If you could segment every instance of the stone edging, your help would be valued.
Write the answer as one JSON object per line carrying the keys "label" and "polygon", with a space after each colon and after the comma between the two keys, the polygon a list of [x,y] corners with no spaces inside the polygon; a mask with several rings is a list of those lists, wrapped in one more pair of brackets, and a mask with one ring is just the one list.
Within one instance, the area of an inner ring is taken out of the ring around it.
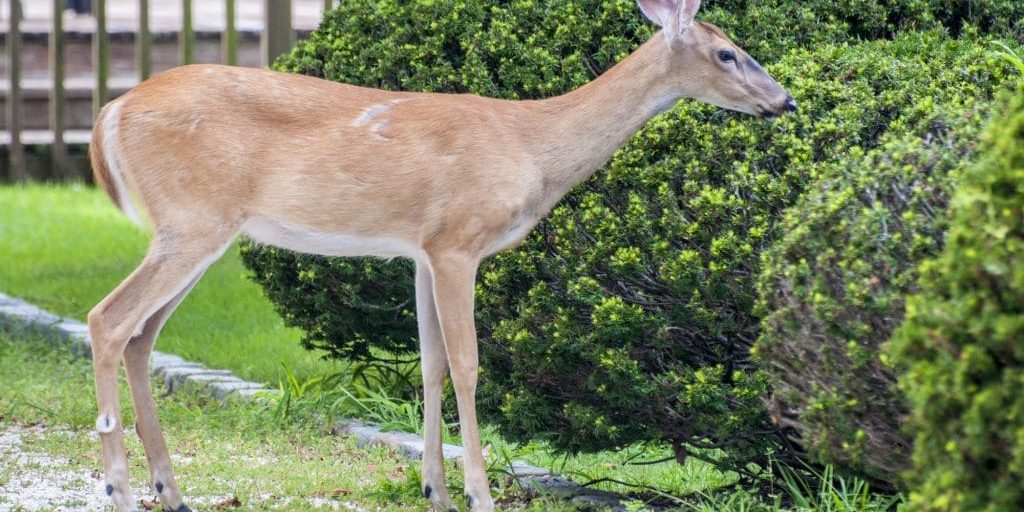
{"label": "stone edging", "polygon": [[[168,393],[188,386],[207,391],[221,402],[233,397],[248,398],[260,395],[274,395],[281,391],[267,388],[264,384],[242,380],[226,370],[211,369],[174,355],[153,351],[150,362],[151,374],[163,381]],[[55,315],[25,301],[0,293],[0,327],[32,331],[54,341],[70,345],[75,354],[87,358],[91,356],[88,327],[80,321]],[[509,478],[529,493],[550,495],[576,502],[606,507],[616,511],[626,510],[620,503],[626,498],[614,493],[585,488],[564,477],[552,474],[548,470],[513,460],[511,467],[506,468]],[[352,436],[360,446],[389,446],[406,459],[419,460],[423,458],[424,444],[422,438],[413,434],[380,431],[380,427],[349,421],[333,428],[331,434]],[[463,448],[445,443],[443,447],[444,458],[459,460],[463,457]]]}
{"label": "stone edging", "polygon": [[[259,383],[245,381],[233,375],[229,371],[209,369],[198,363],[191,362],[174,355],[153,351],[150,361],[151,372],[162,379],[169,392],[190,385],[195,385],[209,391],[219,400],[226,400],[230,395],[252,396],[258,393],[271,393],[276,392]],[[61,317],[43,310],[27,302],[0,293],[0,324],[10,327],[19,328],[35,332],[53,340],[69,344],[75,354],[88,358],[91,354],[88,327],[83,323],[73,319]]]}

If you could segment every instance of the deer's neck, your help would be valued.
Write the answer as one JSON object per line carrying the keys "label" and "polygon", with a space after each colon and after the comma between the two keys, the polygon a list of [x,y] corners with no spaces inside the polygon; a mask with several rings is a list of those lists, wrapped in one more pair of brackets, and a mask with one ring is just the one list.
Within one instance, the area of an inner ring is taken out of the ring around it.
{"label": "deer's neck", "polygon": [[681,98],[667,78],[669,50],[660,33],[615,66],[588,84],[568,94],[539,102],[542,106],[540,120],[534,134],[536,144],[541,148],[538,161],[544,175],[547,192],[559,195],[551,200],[551,206],[574,186],[590,176],[602,165],[637,131],[652,117],[672,107]]}

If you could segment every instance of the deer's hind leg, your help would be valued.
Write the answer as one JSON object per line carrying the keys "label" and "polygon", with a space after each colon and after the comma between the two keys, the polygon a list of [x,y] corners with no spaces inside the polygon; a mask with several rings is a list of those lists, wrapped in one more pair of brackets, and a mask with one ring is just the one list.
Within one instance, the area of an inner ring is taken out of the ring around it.
{"label": "deer's hind leg", "polygon": [[[109,295],[89,313],[89,319],[97,402],[99,414],[96,424],[102,446],[106,493],[112,500],[118,512],[124,512],[136,509],[129,484],[127,460],[119,398],[118,368],[130,341],[145,334],[148,321],[185,291],[198,276],[223,253],[237,232],[237,228],[219,225],[203,229],[197,225],[179,233],[169,230],[159,230],[147,255],[138,268]],[[130,356],[135,364],[133,373],[138,380],[138,350],[133,349]],[[149,412],[155,425],[155,410]],[[148,412],[141,409],[140,414],[144,415]]]}
{"label": "deer's hind leg", "polygon": [[178,512],[189,512],[189,508],[183,503],[183,499],[176,482],[161,426],[157,414],[152,392],[148,361],[157,337],[166,321],[199,280],[201,274],[196,276],[184,290],[146,321],[142,334],[131,339],[124,351],[125,371],[136,414],[135,431],[143,445],[150,474],[150,484],[166,509]]}

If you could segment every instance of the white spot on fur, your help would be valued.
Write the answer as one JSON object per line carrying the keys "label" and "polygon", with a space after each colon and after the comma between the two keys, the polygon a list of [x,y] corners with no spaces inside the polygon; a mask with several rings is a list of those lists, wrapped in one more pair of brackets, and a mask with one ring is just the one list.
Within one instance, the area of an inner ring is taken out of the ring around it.
{"label": "white spot on fur", "polygon": [[389,120],[384,120],[380,122],[373,124],[370,128],[371,133],[379,140],[385,141],[390,140],[390,137],[382,133],[384,129],[386,129],[389,124]]}
{"label": "white spot on fur", "polygon": [[96,423],[96,429],[98,433],[105,434],[113,433],[116,427],[116,421],[110,415],[102,414],[97,417]]}
{"label": "white spot on fur", "polygon": [[391,109],[391,105],[387,104],[377,104],[367,107],[357,119],[353,122],[353,126],[366,126],[378,116],[385,113]]}
{"label": "white spot on fur", "polygon": [[394,105],[397,105],[408,100],[404,99],[395,99],[386,104],[375,104],[367,107],[357,119],[353,122],[353,126],[360,127],[368,125],[370,133],[374,135],[378,140],[390,140],[390,138],[382,133],[390,124],[391,120],[382,118],[382,116],[391,110]]}

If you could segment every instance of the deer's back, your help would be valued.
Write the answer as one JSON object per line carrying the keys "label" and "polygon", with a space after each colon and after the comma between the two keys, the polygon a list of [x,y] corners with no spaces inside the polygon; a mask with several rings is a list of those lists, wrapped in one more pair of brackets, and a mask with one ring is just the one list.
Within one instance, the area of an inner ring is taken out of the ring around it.
{"label": "deer's back", "polygon": [[298,75],[223,66],[198,65],[177,68],[153,77],[115,102],[106,115],[116,117],[119,149],[129,187],[158,224],[160,216],[176,217],[182,204],[228,220],[258,221],[265,231],[299,230],[358,237],[385,232],[417,246],[438,235],[466,210],[478,212],[480,219],[471,231],[501,230],[500,222],[523,207],[518,188],[536,186],[532,176],[520,167],[514,130],[506,129],[517,121],[517,104],[472,96],[400,93],[350,86]]}

